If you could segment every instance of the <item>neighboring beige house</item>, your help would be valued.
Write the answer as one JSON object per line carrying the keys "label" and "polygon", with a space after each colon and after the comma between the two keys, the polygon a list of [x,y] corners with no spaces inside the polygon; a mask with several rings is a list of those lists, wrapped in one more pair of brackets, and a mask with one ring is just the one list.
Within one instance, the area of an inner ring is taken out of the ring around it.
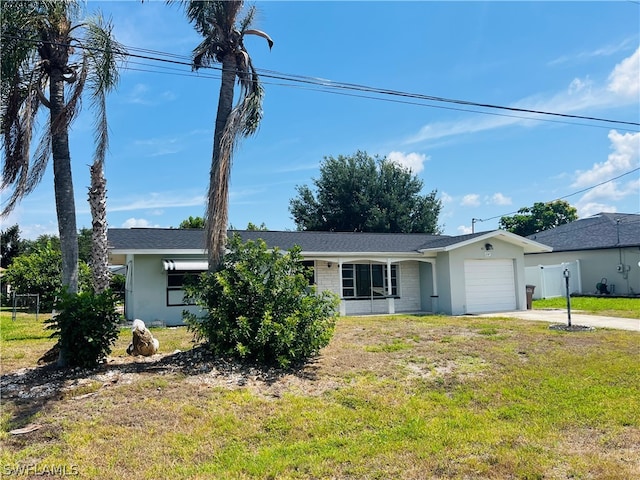
{"label": "neighboring beige house", "polygon": [[[447,236],[423,234],[397,234],[291,231],[235,231],[245,240],[263,239],[268,246],[286,250],[296,245],[301,246],[303,259],[314,268],[314,281],[319,290],[329,290],[340,295],[340,315],[382,314],[406,312],[425,312],[458,315],[526,309],[525,254],[551,252],[550,248],[540,243],[500,230],[460,236]],[[110,264],[126,266],[125,317],[130,320],[138,317],[146,322],[160,321],[168,325],[182,324],[182,310],[197,311],[197,307],[183,304],[182,282],[186,274],[204,271],[207,267],[203,231],[196,229],[173,229],[133,228],[135,229],[109,229]]]}
{"label": "neighboring beige house", "polygon": [[528,236],[529,240],[539,242],[552,247],[553,252],[528,252],[525,257],[527,283],[535,284],[534,298],[559,296],[566,294],[566,287],[562,273],[566,267],[570,270],[570,293],[634,296],[640,295],[640,214],[601,213]]}

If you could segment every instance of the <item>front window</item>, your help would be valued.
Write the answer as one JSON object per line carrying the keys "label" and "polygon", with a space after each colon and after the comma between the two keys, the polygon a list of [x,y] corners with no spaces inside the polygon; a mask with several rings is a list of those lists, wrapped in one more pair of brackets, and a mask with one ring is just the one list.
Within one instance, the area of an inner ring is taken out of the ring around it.
{"label": "front window", "polygon": [[202,272],[201,271],[169,270],[167,273],[167,306],[182,306],[191,304],[193,303],[185,303],[184,294],[185,294],[184,289],[185,283],[190,280],[196,279]]}
{"label": "front window", "polygon": [[342,269],[342,295],[346,298],[379,298],[386,297],[388,292],[389,282],[391,282],[391,296],[398,296],[398,270],[395,264],[390,266],[391,274],[389,279],[387,265],[379,264],[368,264],[343,264]]}

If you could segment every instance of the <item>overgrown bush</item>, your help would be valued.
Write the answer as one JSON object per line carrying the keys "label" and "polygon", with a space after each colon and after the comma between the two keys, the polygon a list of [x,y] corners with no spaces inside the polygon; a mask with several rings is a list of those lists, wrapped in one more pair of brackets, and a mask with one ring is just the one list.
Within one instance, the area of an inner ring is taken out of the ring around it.
{"label": "overgrown bush", "polygon": [[97,365],[108,356],[115,341],[118,336],[118,323],[119,317],[116,311],[116,296],[108,290],[98,295],[89,291],[73,294],[64,291],[57,300],[55,307],[59,313],[47,321],[47,329],[55,330],[50,337],[58,337],[57,345],[63,353],[63,361],[67,366],[93,367]]}
{"label": "overgrown bush", "polygon": [[[62,287],[61,271],[62,267],[62,256],[60,250],[54,246],[52,242],[37,246],[33,251],[15,257],[3,275],[3,282],[11,287],[12,292],[19,294],[39,294],[40,302],[40,311],[51,311],[56,297]],[[91,289],[91,273],[87,263],[79,261],[79,286],[82,291]]]}
{"label": "overgrown bush", "polygon": [[307,360],[328,344],[333,334],[339,301],[336,295],[330,292],[317,292],[315,286],[310,286],[308,280],[308,269],[303,265],[299,247],[295,247],[285,253],[277,249],[269,250],[263,240],[243,242],[237,234],[229,242],[229,249],[219,270],[214,274],[204,273],[195,284],[186,287],[187,296],[206,310],[203,318],[188,312],[184,313],[185,321],[192,330],[205,339],[216,354],[227,355],[268,365],[284,367]]}

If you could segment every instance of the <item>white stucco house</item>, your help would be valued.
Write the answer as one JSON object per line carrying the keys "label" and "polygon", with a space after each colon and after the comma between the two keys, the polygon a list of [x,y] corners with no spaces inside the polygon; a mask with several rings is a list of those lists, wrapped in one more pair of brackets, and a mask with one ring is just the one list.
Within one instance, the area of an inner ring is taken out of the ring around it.
{"label": "white stucco house", "polygon": [[[526,309],[525,254],[550,252],[551,248],[535,241],[502,230],[458,236],[337,232],[281,231],[235,231],[245,240],[263,239],[268,246],[286,250],[298,244],[306,263],[314,267],[314,281],[319,290],[329,290],[340,295],[340,315],[382,314],[408,312],[425,312],[458,315]],[[129,229],[109,229],[110,264],[126,266],[125,315],[128,320],[139,318],[147,322],[159,321],[167,325],[181,325],[183,309],[197,310],[196,306],[183,305],[182,282],[186,275],[207,270],[207,264],[203,229],[186,229],[133,228]]]}
{"label": "white stucco house", "polygon": [[529,239],[552,247],[553,252],[528,252],[525,256],[525,273],[528,283],[535,285],[534,299],[565,295],[566,289],[562,273],[565,268],[570,269],[570,294],[590,294],[636,296],[640,295],[640,214],[600,213],[576,221],[528,236]]}

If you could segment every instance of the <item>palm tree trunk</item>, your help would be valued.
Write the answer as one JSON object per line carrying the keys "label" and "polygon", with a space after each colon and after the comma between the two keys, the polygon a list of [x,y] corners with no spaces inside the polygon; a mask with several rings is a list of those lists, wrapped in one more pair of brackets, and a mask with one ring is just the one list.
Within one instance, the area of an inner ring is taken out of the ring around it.
{"label": "palm tree trunk", "polygon": [[64,82],[61,71],[53,68],[51,74],[50,90],[52,142],[55,200],[62,255],[62,284],[67,287],[69,293],[78,293],[78,247],[75,204],[68,136],[68,129],[67,122],[62,119],[61,115],[65,115]]}
{"label": "palm tree trunk", "polygon": [[222,78],[215,126],[213,150],[206,217],[207,241],[209,260],[209,271],[216,271],[220,265],[227,237],[228,209],[228,198],[231,164],[231,155],[229,149],[223,147],[225,130],[233,105],[236,70],[236,58],[234,54],[228,54],[223,58],[222,67]]}
{"label": "palm tree trunk", "polygon": [[89,190],[89,201],[92,218],[92,239],[91,260],[92,280],[95,293],[99,294],[104,292],[110,286],[110,272],[108,266],[107,224],[106,205],[106,180],[101,162],[96,162],[90,167],[91,177],[91,186]]}

